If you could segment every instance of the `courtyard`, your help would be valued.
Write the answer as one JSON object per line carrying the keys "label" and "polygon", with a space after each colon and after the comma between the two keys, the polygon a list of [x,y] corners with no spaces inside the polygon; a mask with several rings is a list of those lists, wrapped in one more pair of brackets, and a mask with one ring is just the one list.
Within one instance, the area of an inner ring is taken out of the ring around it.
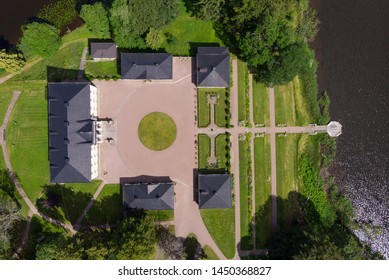
{"label": "courtyard", "polygon": [[[188,185],[193,185],[193,169],[196,168],[195,153],[196,126],[194,117],[195,113],[196,88],[192,81],[192,58],[186,58],[174,57],[173,70],[173,79],[168,81],[129,80],[109,81],[93,81],[98,88],[99,100],[99,118],[111,118],[116,125],[116,139],[111,143],[101,143],[100,148],[100,172],[102,179],[109,183],[118,183],[121,177],[132,177],[144,175],[153,176],[170,176],[171,179],[180,181]],[[145,116],[154,112],[164,113],[172,119],[176,127],[176,136],[173,142],[167,148],[158,151],[147,148],[138,137],[138,128],[140,123]]]}

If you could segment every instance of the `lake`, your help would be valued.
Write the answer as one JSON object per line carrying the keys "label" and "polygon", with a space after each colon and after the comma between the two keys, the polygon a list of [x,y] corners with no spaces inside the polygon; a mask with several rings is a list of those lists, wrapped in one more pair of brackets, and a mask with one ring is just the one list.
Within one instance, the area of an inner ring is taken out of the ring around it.
{"label": "lake", "polygon": [[318,73],[318,79],[320,91],[327,90],[331,99],[331,104],[330,108],[332,119],[341,121],[343,128],[343,133],[338,140],[338,151],[336,160],[331,172],[336,176],[339,186],[350,198],[356,211],[358,223],[365,225],[363,229],[355,230],[355,234],[362,240],[369,244],[389,259],[389,0],[327,0],[323,1],[313,0],[311,5],[316,8],[321,22],[319,34],[313,44],[319,64]]}

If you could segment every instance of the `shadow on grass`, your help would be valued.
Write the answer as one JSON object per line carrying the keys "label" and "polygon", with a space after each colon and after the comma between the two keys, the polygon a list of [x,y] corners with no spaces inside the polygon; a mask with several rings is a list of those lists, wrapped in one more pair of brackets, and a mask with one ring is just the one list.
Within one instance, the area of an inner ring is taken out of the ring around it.
{"label": "shadow on grass", "polygon": [[41,198],[37,199],[36,204],[39,211],[48,216],[59,221],[64,222],[69,221],[73,225],[75,224],[78,218],[86,206],[92,198],[92,194],[88,193],[84,193],[79,191],[74,191],[74,189],[65,185],[54,184],[56,185],[45,185],[41,187],[44,189],[44,194]]}
{"label": "shadow on grass", "polygon": [[83,224],[90,225],[104,225],[102,224],[108,225],[117,224],[122,218],[122,206],[121,197],[119,193],[114,194],[103,198],[101,200],[95,201],[92,207],[86,216]]}
{"label": "shadow on grass", "polygon": [[47,81],[50,82],[72,81],[76,81],[78,77],[79,71],[78,69],[67,69],[49,66],[47,66]]}

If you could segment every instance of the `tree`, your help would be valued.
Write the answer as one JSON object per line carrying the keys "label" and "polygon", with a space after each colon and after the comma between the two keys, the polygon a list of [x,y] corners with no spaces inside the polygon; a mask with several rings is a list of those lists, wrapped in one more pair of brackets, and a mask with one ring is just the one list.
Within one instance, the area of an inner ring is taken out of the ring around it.
{"label": "tree", "polygon": [[81,17],[85,22],[88,29],[99,38],[110,38],[110,29],[108,16],[108,12],[105,8],[102,3],[97,3],[93,5],[83,5],[80,12]]}
{"label": "tree", "polygon": [[195,12],[196,16],[204,20],[209,20],[216,21],[220,19],[222,11],[222,9],[225,3],[225,0],[199,0],[194,4],[199,7],[195,10]]}
{"label": "tree", "polygon": [[309,42],[313,41],[318,31],[318,26],[320,22],[317,17],[317,12],[311,8],[307,7],[305,8],[303,7],[299,9],[298,14],[298,25],[296,29],[296,32],[297,36],[304,40]]}
{"label": "tree", "polygon": [[60,33],[58,29],[51,25],[46,23],[33,22],[23,26],[22,31],[23,35],[20,41],[19,47],[22,51],[26,58],[27,57],[33,55],[39,55],[45,57],[49,57],[55,54],[58,50],[61,42]]}
{"label": "tree", "polygon": [[166,257],[172,260],[181,260],[186,259],[187,253],[186,255],[185,249],[183,243],[183,241],[179,240],[175,235],[171,233],[167,230],[163,228],[160,229],[160,230],[158,246],[164,253]]}
{"label": "tree", "polygon": [[17,72],[22,68],[24,67],[25,63],[24,56],[20,53],[8,53],[4,50],[0,50],[0,68],[5,69],[8,71],[13,72]]}
{"label": "tree", "polygon": [[146,37],[146,42],[147,44],[150,48],[155,50],[158,49],[162,41],[162,34],[161,30],[151,27],[149,32]]}
{"label": "tree", "polygon": [[154,253],[155,247],[157,241],[156,234],[156,230],[153,218],[147,217],[141,218],[137,218],[131,217],[126,219],[122,221],[118,228],[114,233],[113,240],[115,241],[117,250],[116,254],[116,258],[124,260],[139,259],[147,259]]}
{"label": "tree", "polygon": [[16,221],[20,220],[19,209],[17,206],[12,200],[5,196],[1,196],[0,199],[0,256],[6,256],[10,248],[11,244],[10,239],[11,241],[11,231]]}
{"label": "tree", "polygon": [[57,0],[50,3],[46,5],[38,12],[37,17],[45,20],[49,22],[59,29],[61,29],[72,22],[77,16],[76,5],[78,0]]}
{"label": "tree", "polygon": [[285,84],[292,80],[296,75],[303,75],[307,73],[312,67],[316,67],[314,56],[313,52],[309,48],[306,43],[301,42],[296,44],[291,45],[284,49],[279,51],[279,55],[272,60],[266,62],[266,63],[255,66],[254,70],[258,78],[268,85],[281,84]]}
{"label": "tree", "polygon": [[170,22],[176,17],[177,3],[175,0],[162,0],[158,1],[154,0],[115,0],[110,10],[110,21],[115,41],[118,46],[124,48],[145,48],[146,44],[144,38],[151,27],[159,29]]}

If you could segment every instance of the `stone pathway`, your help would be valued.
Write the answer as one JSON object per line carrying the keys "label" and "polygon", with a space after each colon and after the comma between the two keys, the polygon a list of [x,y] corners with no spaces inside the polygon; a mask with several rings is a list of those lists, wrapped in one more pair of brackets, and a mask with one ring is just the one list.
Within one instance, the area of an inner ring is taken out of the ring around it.
{"label": "stone pathway", "polygon": [[97,198],[100,194],[104,187],[106,183],[104,180],[102,182],[87,205],[81,214],[78,218],[76,222],[73,227],[75,230],[79,230],[81,229],[81,225],[86,215],[89,211],[93,205]]}
{"label": "stone pathway", "polygon": [[88,47],[84,47],[80,63],[78,74],[78,80],[82,80],[83,78],[84,70],[85,68],[86,56],[88,52]]}

